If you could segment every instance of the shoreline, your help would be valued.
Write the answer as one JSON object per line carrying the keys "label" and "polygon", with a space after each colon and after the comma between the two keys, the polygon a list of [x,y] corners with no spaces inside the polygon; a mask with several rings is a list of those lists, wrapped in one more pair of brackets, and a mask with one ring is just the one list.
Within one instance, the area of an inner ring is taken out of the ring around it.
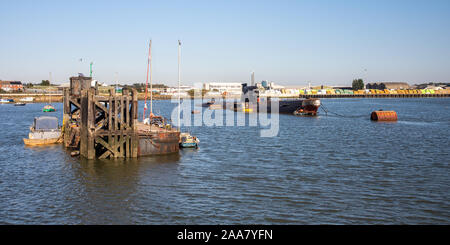
{"label": "shoreline", "polygon": [[[446,98],[450,97],[450,93],[437,93],[433,94],[333,94],[329,94],[323,95],[319,94],[288,96],[281,96],[273,97],[271,98],[288,99],[320,98],[326,99],[327,98],[345,98],[349,99],[356,98],[419,98]],[[20,99],[28,97],[32,97],[35,99],[31,102],[25,102],[28,103],[61,102],[63,101],[63,95],[61,94],[41,95],[43,94],[0,94],[0,97],[6,99],[14,99],[14,102],[9,102],[11,103],[20,102]],[[223,99],[239,99],[241,96],[203,96],[202,99],[222,98]],[[165,95],[153,95],[153,100],[171,100],[173,96]],[[145,95],[140,93],[138,96],[138,100],[145,100]],[[180,97],[183,99],[196,99],[191,96],[189,97]],[[149,100],[149,97],[146,98]]]}

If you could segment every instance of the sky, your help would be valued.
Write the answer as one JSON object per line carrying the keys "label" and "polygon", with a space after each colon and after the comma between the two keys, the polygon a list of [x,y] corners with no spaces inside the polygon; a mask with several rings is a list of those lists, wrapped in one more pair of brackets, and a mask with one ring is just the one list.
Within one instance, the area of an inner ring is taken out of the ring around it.
{"label": "sky", "polygon": [[38,82],[50,78],[53,83],[69,82],[69,77],[80,73],[89,74],[89,64],[93,61],[93,76],[96,80],[110,84],[116,81],[125,84],[145,82],[149,40],[152,39],[152,81],[172,85],[178,84],[178,39],[182,41],[181,58],[181,84],[191,85],[197,82],[248,82],[253,70],[257,81],[268,80],[283,85],[351,85],[352,79],[361,78],[366,82],[392,81],[413,84],[428,82],[450,82],[450,1],[385,0],[285,1],[211,1],[82,1],[19,1],[0,0],[0,79],[27,82]]}

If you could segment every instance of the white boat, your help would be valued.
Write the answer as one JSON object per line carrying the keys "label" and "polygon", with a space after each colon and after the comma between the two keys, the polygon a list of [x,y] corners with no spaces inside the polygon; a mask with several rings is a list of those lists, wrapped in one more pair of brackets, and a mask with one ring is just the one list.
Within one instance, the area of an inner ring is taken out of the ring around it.
{"label": "white boat", "polygon": [[30,128],[29,139],[23,139],[26,145],[42,145],[49,144],[58,143],[61,137],[61,129],[58,123],[58,118],[54,117],[43,116],[35,118],[33,124]]}
{"label": "white boat", "polygon": [[0,103],[10,103],[15,101],[12,99],[6,99],[2,98],[1,100],[0,98]]}
{"label": "white boat", "polygon": [[23,102],[33,102],[34,101],[34,97],[24,97],[26,98],[21,98],[20,101]]}

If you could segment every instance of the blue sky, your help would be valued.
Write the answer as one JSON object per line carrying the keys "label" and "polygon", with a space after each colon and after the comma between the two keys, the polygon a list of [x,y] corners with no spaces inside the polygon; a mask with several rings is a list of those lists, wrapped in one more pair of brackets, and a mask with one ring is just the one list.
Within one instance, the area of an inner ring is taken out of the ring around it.
{"label": "blue sky", "polygon": [[109,83],[117,78],[122,83],[145,82],[148,40],[153,39],[153,80],[174,85],[177,80],[177,40],[182,39],[182,80],[184,84],[218,81],[230,82],[249,81],[251,71],[255,71],[256,80],[271,80],[286,85],[320,84],[349,85],[354,78],[363,78],[366,82],[383,81],[403,81],[412,84],[426,82],[450,82],[450,1],[418,1],[412,0],[372,1],[368,0],[352,1],[146,1],[12,1],[0,0],[0,79],[38,82],[49,77],[50,71],[55,82],[67,82],[69,77],[80,72],[89,74],[89,62],[94,61],[94,78]]}

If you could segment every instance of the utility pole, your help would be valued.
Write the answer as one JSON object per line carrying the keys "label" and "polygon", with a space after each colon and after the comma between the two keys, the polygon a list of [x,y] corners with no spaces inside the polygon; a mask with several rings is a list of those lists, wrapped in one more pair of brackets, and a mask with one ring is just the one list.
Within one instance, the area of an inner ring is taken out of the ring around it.
{"label": "utility pole", "polygon": [[181,129],[180,111],[180,93],[181,75],[180,71],[181,49],[181,42],[182,41],[178,40],[178,120],[179,128]]}

